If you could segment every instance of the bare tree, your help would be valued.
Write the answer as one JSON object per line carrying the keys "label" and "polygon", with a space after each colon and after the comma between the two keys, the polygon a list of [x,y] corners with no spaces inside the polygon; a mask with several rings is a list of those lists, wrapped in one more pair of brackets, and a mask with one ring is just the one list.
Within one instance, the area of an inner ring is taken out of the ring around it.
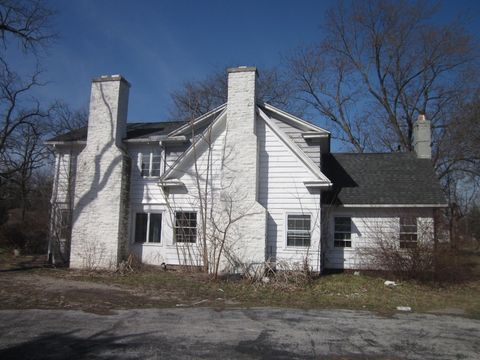
{"label": "bare tree", "polygon": [[38,101],[31,98],[29,92],[34,88],[42,85],[38,79],[39,73],[35,73],[31,78],[26,81],[22,81],[17,74],[10,70],[6,62],[0,59],[0,186],[10,177],[21,169],[25,165],[18,162],[22,157],[18,157],[18,139],[25,135],[25,132],[31,131],[29,137],[38,133],[36,131],[41,121],[46,121],[49,115],[48,111],[42,109]]}
{"label": "bare tree", "polygon": [[86,127],[88,122],[88,110],[84,107],[74,109],[67,103],[63,101],[58,101],[52,106],[51,117],[51,127],[52,135],[57,135],[65,133],[71,131],[80,129]]}
{"label": "bare tree", "polygon": [[290,71],[301,99],[314,112],[333,125],[334,135],[358,151],[370,150],[395,151],[399,148],[409,151],[413,149],[413,125],[418,114],[425,114],[432,121],[434,132],[434,144],[437,145],[440,132],[449,122],[454,100],[466,95],[474,84],[463,81],[466,72],[475,61],[476,49],[472,38],[458,20],[439,26],[430,20],[438,13],[438,7],[427,1],[405,1],[375,0],[366,2],[354,1],[340,2],[326,14],[323,41],[299,50],[289,58]]}
{"label": "bare tree", "polygon": [[[192,153],[193,165],[188,169],[181,170],[192,186],[192,190],[188,195],[188,200],[184,199],[177,201],[167,187],[163,192],[170,217],[170,223],[175,229],[175,242],[179,264],[189,266],[193,265],[199,267],[214,278],[218,278],[220,272],[228,268],[232,269],[241,267],[245,271],[249,264],[242,263],[246,259],[238,259],[235,253],[235,248],[238,244],[239,238],[236,228],[237,223],[248,217],[258,215],[248,207],[242,206],[242,199],[232,191],[231,184],[220,182],[220,168],[227,165],[235,154],[227,149],[224,142],[220,137],[222,122],[225,122],[225,113],[220,113],[205,130],[197,131],[194,115],[190,115],[189,121],[191,145],[189,149]],[[177,241],[177,237],[187,238],[192,235],[188,232],[180,233],[182,229],[176,225],[183,220],[176,217],[175,213],[185,207],[185,201],[188,201],[188,209],[196,209],[198,215],[196,219],[197,229],[194,242]],[[193,109],[192,114],[196,114],[198,105],[194,98],[186,101],[187,108]]]}
{"label": "bare tree", "polygon": [[33,52],[36,58],[38,48],[46,46],[55,35],[50,28],[51,23],[54,13],[43,1],[31,0],[18,1],[0,0],[0,39],[3,45],[3,49],[0,53],[0,186],[6,179],[21,169],[22,165],[17,162],[21,158],[13,151],[15,142],[24,135],[26,131],[30,131],[29,139],[38,129],[37,123],[46,122],[48,118],[48,111],[43,109],[38,101],[30,93],[37,87],[44,85],[40,80],[41,71],[37,68],[33,70],[31,75],[23,78],[14,70],[12,65],[7,60],[7,51],[10,45],[19,44],[26,52]]}
{"label": "bare tree", "polygon": [[[202,80],[194,82],[187,82],[178,90],[171,95],[173,103],[171,111],[171,117],[178,120],[189,120],[193,114],[195,118],[227,102],[227,82],[224,71],[219,71]],[[262,69],[261,74],[258,80],[258,100],[283,108],[291,110],[295,104],[291,102],[292,98],[291,87],[282,74],[278,69]],[[299,112],[299,108],[294,109]]]}
{"label": "bare tree", "polygon": [[42,130],[38,125],[34,125],[22,128],[21,132],[17,135],[10,153],[11,160],[14,164],[13,168],[18,169],[15,174],[9,180],[18,187],[18,193],[21,203],[21,220],[24,221],[26,212],[30,204],[28,202],[30,193],[35,189],[33,182],[35,171],[43,167],[45,161],[49,155],[47,148],[43,144]]}
{"label": "bare tree", "polygon": [[38,0],[0,0],[0,41],[2,42],[4,50],[8,47],[10,39],[21,44],[22,48],[27,51],[36,51],[38,47],[42,47],[48,44],[51,40],[55,38],[55,34],[51,28],[51,23],[55,12],[42,1]]}

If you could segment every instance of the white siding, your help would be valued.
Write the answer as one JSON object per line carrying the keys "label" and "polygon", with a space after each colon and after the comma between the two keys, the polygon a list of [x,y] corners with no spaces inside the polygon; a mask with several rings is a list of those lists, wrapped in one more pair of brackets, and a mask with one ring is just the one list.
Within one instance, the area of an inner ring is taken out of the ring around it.
{"label": "white siding", "polygon": [[77,158],[80,148],[57,148],[55,155],[55,166],[54,179],[52,193],[52,203],[70,203],[73,199],[74,180],[76,174]]}
{"label": "white siding", "polygon": [[[154,177],[150,178],[141,176],[139,160],[139,155],[143,153],[146,154],[152,152],[160,155],[162,150],[158,143],[152,143],[150,144],[130,144],[128,148],[129,155],[131,159],[130,197],[131,207],[144,203],[157,203],[164,202],[160,187],[158,185],[159,177]],[[165,160],[162,157],[162,162]]]}
{"label": "white siding", "polygon": [[298,147],[320,167],[321,159],[320,142],[317,141],[313,142],[307,142],[302,136],[302,130],[287,123],[283,121],[276,119],[272,117],[273,122],[286,134],[297,144]]}
{"label": "white siding", "polygon": [[[278,262],[287,262],[291,265],[300,265],[308,255],[309,264],[316,270],[320,270],[320,195],[318,191],[309,191],[302,182],[313,179],[313,175],[272,130],[261,120],[257,125],[257,135],[259,139],[259,151],[260,163],[259,176],[260,180],[259,187],[259,202],[268,210],[267,231],[267,254],[274,260]],[[310,248],[301,248],[287,247],[286,238],[286,218],[288,213],[293,214],[310,214],[312,227]]]}
{"label": "white siding", "polygon": [[[139,257],[144,263],[158,265],[164,263],[174,265],[201,265],[201,259],[198,244],[175,244],[173,231],[174,211],[197,211],[197,223],[200,219],[198,212],[199,204],[199,197],[197,189],[195,172],[193,164],[189,164],[178,178],[186,185],[178,188],[169,188],[167,197],[163,194],[163,190],[158,184],[158,179],[142,178],[136,165],[136,161],[132,161],[131,203],[130,228],[129,232],[130,236],[131,251]],[[153,212],[162,213],[162,226],[161,243],[143,244],[134,244],[134,232],[135,216],[136,212]],[[211,154],[210,179],[213,179],[213,188],[218,189],[220,181],[221,162],[223,153],[224,127],[214,137]],[[197,158],[198,173],[202,184],[206,183],[202,180],[206,177],[208,151],[203,153],[199,147],[197,152],[202,154]],[[140,146],[130,146],[129,152],[133,159],[137,159],[139,152],[149,150],[147,145]]]}
{"label": "white siding", "polygon": [[[341,208],[333,209],[324,207],[323,212],[326,220],[324,226],[324,237],[325,267],[335,269],[353,269],[368,268],[367,260],[362,255],[362,250],[374,245],[380,240],[385,240],[398,241],[399,235],[399,216],[412,216],[417,217],[417,221],[419,241],[430,241],[433,237],[433,213],[432,209],[410,208],[379,208],[375,209],[369,208]],[[352,232],[351,236],[352,248],[334,248],[334,217],[351,217],[352,223]]]}

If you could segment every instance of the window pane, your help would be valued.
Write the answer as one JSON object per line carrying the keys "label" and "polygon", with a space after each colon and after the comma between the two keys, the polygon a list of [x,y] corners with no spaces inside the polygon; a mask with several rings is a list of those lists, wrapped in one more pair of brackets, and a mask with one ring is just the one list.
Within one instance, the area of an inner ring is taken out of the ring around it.
{"label": "window pane", "polygon": [[136,214],[135,235],[135,242],[137,242],[142,243],[146,241],[147,228],[148,214],[144,213],[138,213]]}
{"label": "window pane", "polygon": [[288,226],[288,230],[310,230],[310,215],[288,215],[288,220],[287,222]]}
{"label": "window pane", "polygon": [[335,240],[334,242],[334,246],[337,247],[351,247],[351,241]]}
{"label": "window pane", "polygon": [[154,242],[159,243],[161,240],[161,227],[162,215],[160,214],[152,214],[154,213],[150,214],[150,221],[149,238],[149,242]]}
{"label": "window pane", "polygon": [[70,214],[69,210],[65,209],[61,209],[59,215],[60,219],[59,220],[59,238],[61,239],[65,239],[69,238],[70,228]]}
{"label": "window pane", "polygon": [[305,247],[306,246],[310,246],[310,234],[308,233],[288,233],[287,236],[287,246],[301,246]]}
{"label": "window pane", "polygon": [[352,244],[351,239],[351,217],[334,217],[334,247],[344,248],[347,247],[351,247]]}
{"label": "window pane", "polygon": [[310,246],[311,236],[310,232],[311,224],[310,215],[287,215],[287,246],[296,246],[301,247]]}
{"label": "window pane", "polygon": [[142,177],[146,177],[149,176],[149,171],[150,155],[147,153],[142,153],[141,156],[141,175]]}
{"label": "window pane", "polygon": [[417,222],[415,217],[400,217],[400,224],[403,225],[412,225],[416,226]]}
{"label": "window pane", "polygon": [[195,243],[196,241],[197,224],[196,217],[196,212],[176,212],[175,225],[175,238],[176,242],[182,242]]}
{"label": "window pane", "polygon": [[351,232],[351,228],[350,224],[346,225],[342,224],[339,224],[335,225],[335,231]]}
{"label": "window pane", "polygon": [[151,176],[160,176],[161,164],[161,155],[153,155],[152,158],[152,165]]}
{"label": "window pane", "polygon": [[417,246],[417,242],[415,241],[401,241],[400,244],[400,248],[415,248]]}
{"label": "window pane", "polygon": [[351,238],[351,233],[335,233],[334,238],[336,240],[347,240],[345,239],[350,240]]}
{"label": "window pane", "polygon": [[400,232],[399,236],[400,242],[400,248],[412,248],[416,247],[417,239],[417,217],[400,217]]}

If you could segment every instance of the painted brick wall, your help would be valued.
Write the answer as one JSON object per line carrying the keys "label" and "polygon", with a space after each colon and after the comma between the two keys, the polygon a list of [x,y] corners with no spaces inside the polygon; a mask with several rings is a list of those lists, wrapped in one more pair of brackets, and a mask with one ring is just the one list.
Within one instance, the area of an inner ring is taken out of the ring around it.
{"label": "painted brick wall", "polygon": [[128,172],[129,160],[123,148],[122,139],[125,137],[129,87],[128,82],[119,76],[109,76],[96,79],[92,82],[87,144],[83,151],[78,155],[73,218],[72,223],[72,233],[70,266],[74,268],[114,268],[124,253],[127,230],[128,210]]}
{"label": "painted brick wall", "polygon": [[266,209],[258,201],[258,143],[256,133],[256,112],[255,108],[256,94],[256,81],[257,73],[255,68],[240,67],[228,70],[228,94],[225,148],[222,177],[222,185],[223,199],[227,202],[233,202],[236,216],[244,216],[241,220],[235,223],[232,232],[232,251],[240,262],[259,263],[265,261],[266,235]]}

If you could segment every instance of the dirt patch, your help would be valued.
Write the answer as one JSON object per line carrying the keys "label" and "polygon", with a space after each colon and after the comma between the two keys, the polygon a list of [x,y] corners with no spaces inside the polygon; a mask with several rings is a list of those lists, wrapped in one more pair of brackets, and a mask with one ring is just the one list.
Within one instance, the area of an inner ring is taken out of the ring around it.
{"label": "dirt patch", "polygon": [[430,312],[480,318],[480,281],[444,286],[427,285],[410,281],[401,282],[394,288],[386,287],[382,278],[365,275],[337,274],[318,277],[304,284],[285,282],[281,283],[269,282],[252,283],[243,279],[225,279],[214,281],[205,274],[144,267],[141,269],[123,274],[116,272],[92,272],[49,268],[9,271],[0,271],[0,309],[75,309],[101,314],[107,314],[120,309],[142,308],[211,307],[219,310],[230,307],[280,307],[314,309],[345,309],[374,311],[380,314],[389,315],[396,314],[398,305],[412,307],[413,312]]}
{"label": "dirt patch", "polygon": [[153,299],[149,294],[122,288],[118,286],[96,283],[62,279],[28,272],[2,272],[0,276],[0,309],[24,309],[28,308],[43,309],[74,309],[103,314],[111,313],[113,309],[122,309],[160,306],[158,307],[174,306],[172,299],[158,296]]}

